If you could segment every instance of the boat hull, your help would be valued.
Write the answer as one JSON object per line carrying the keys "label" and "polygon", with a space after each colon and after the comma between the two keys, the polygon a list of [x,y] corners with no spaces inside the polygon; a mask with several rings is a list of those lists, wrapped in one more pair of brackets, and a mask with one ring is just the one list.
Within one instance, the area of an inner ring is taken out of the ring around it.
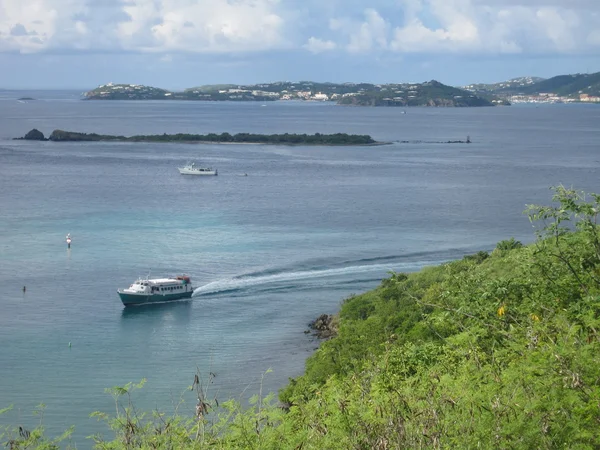
{"label": "boat hull", "polygon": [[178,168],[180,174],[185,175],[207,176],[216,176],[218,171],[214,170],[206,170],[202,171],[196,170],[190,170],[183,168]]}
{"label": "boat hull", "polygon": [[192,297],[192,291],[170,294],[142,294],[126,293],[118,289],[117,292],[124,306],[138,306],[155,303],[162,303],[176,301],[184,299],[188,299]]}

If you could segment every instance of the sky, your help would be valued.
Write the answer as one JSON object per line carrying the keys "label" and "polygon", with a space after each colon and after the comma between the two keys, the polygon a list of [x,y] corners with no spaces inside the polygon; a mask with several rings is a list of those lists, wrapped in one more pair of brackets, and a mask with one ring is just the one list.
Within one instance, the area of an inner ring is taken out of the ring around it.
{"label": "sky", "polygon": [[600,0],[0,0],[0,88],[49,89],[90,89],[107,82],[144,84],[174,90],[206,84],[227,83],[241,84],[303,80],[341,82],[421,82],[434,79],[446,84],[460,86],[478,82],[497,82],[520,76],[549,77],[562,74],[600,71]]}

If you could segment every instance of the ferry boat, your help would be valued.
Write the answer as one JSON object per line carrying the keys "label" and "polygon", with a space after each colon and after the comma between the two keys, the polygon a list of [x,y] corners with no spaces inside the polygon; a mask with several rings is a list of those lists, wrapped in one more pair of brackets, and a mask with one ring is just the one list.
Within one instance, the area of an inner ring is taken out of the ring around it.
{"label": "ferry boat", "polygon": [[141,279],[136,280],[129,288],[122,289],[118,289],[117,292],[122,302],[126,306],[134,306],[148,304],[174,301],[191,297],[193,293],[193,288],[191,282],[190,277],[185,275],[182,275],[171,278]]}
{"label": "ferry boat", "polygon": [[217,169],[207,168],[197,166],[192,162],[183,167],[178,168],[180,174],[187,175],[210,175],[214,176],[218,175]]}

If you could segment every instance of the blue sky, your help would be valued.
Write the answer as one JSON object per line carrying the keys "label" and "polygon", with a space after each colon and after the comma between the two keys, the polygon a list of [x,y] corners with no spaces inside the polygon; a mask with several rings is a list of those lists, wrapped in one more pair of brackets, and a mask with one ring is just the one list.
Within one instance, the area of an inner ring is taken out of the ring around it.
{"label": "blue sky", "polygon": [[600,71],[600,0],[137,0],[0,0],[0,88],[63,88],[88,89],[107,82],[145,84],[172,89],[215,83],[253,83],[286,80],[392,82],[419,82],[434,79],[453,85],[499,81],[526,75],[548,77],[561,74]]}

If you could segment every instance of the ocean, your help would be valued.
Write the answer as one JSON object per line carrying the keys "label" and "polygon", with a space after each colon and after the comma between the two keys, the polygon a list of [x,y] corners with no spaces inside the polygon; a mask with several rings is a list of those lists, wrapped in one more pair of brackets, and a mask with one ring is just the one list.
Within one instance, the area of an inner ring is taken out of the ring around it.
{"label": "ocean", "polygon": [[[105,388],[148,379],[145,387],[132,396],[138,408],[193,415],[195,400],[188,390],[195,373],[216,375],[208,393],[222,401],[233,397],[244,403],[255,393],[275,392],[303,372],[304,362],[320,343],[306,332],[308,323],[323,313],[335,313],[345,298],[374,288],[392,271],[414,271],[495,247],[498,241],[512,237],[528,244],[536,238],[524,211],[527,204],[549,204],[552,193],[548,188],[560,184],[591,192],[600,192],[600,108],[596,105],[526,105],[490,108],[397,108],[342,107],[326,103],[280,102],[260,103],[137,101],[82,101],[74,91],[0,91],[0,409],[13,404],[13,409],[0,417],[0,423],[33,427],[41,420],[32,413],[38,404],[45,404],[43,424],[52,437],[74,424],[73,442],[81,449],[92,446],[86,436],[99,432],[110,438],[107,427],[88,416],[94,411],[113,412],[115,404]],[[367,147],[333,147],[152,143],[69,143],[14,141],[34,127],[48,135],[55,129],[121,135],[173,133],[247,132],[256,133],[365,133],[390,145]],[[189,274],[196,289],[192,301],[130,309],[123,308],[115,290],[129,286],[137,277],[181,274]],[[219,169],[218,177],[183,177],[176,169],[189,161]],[[470,136],[471,144],[443,144]],[[67,232],[74,239],[70,250],[64,241]]]}

